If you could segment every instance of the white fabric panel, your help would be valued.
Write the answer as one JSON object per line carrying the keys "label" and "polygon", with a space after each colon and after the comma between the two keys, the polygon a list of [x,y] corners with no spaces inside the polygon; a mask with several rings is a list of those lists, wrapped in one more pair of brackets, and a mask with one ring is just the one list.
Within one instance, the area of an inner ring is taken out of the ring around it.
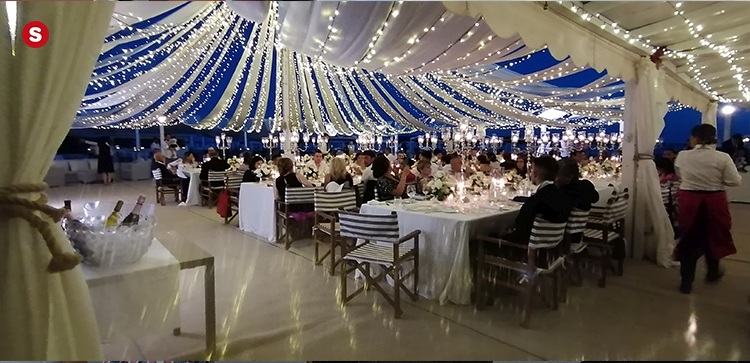
{"label": "white fabric panel", "polygon": [[618,75],[624,80],[631,80],[635,75],[634,63],[638,57],[631,52],[602,39],[593,33],[549,11],[543,11],[540,5],[534,2],[485,2],[481,1],[463,2],[443,1],[444,6],[456,14],[476,16],[482,16],[489,26],[498,35],[506,38],[519,34],[527,46],[533,48],[541,48],[546,45],[553,56],[558,59],[562,59],[569,55],[576,65],[583,66],[587,65],[599,71],[606,69],[610,75]]}
{"label": "white fabric panel", "polygon": [[675,74],[665,78],[665,90],[672,99],[696,109],[700,111],[704,111],[711,100],[711,98],[688,87],[684,86],[681,82],[673,77],[681,77]]}
{"label": "white fabric panel", "polygon": [[674,247],[673,230],[661,198],[661,190],[656,166],[652,160],[633,161],[636,154],[652,156],[655,142],[664,126],[664,117],[667,112],[669,98],[664,89],[664,72],[656,69],[655,65],[647,58],[643,58],[638,62],[637,78],[626,83],[625,134],[623,152],[623,182],[629,189],[631,193],[630,205],[626,227],[627,242],[633,245],[633,257],[639,259],[647,257],[663,267],[672,267],[671,255]]}
{"label": "white fabric panel", "polygon": [[709,101],[702,109],[702,123],[709,124],[715,127],[717,126],[717,121],[718,103]]}
{"label": "white fabric panel", "polygon": [[[0,129],[13,131],[2,133],[0,151],[6,158],[5,172],[0,174],[0,187],[41,182],[52,162],[53,156],[69,130],[105,37],[114,6],[114,2],[18,2],[18,24],[25,24],[33,20],[43,21],[49,29],[50,39],[43,48],[31,49],[17,39],[16,55],[11,57],[11,45],[7,27],[0,26],[0,110]],[[0,360],[99,360],[103,358],[90,298],[80,267],[60,273],[48,273],[46,268],[51,256],[39,233],[23,219],[0,219],[0,266],[0,335]],[[59,227],[48,217],[36,212],[48,225],[56,239],[55,243],[64,251],[72,252],[71,245]],[[5,7],[0,5],[0,19],[6,19]],[[35,201],[39,195],[19,195]]]}
{"label": "white fabric panel", "polygon": [[245,18],[256,23],[262,23],[266,17],[270,9],[270,1],[227,1],[226,4],[235,12]]}
{"label": "white fabric panel", "polygon": [[239,226],[240,230],[251,233],[261,238],[267,242],[274,243],[276,239],[275,236],[275,216],[274,199],[275,201],[274,187],[266,184],[268,183],[242,183],[240,188],[239,205]]}

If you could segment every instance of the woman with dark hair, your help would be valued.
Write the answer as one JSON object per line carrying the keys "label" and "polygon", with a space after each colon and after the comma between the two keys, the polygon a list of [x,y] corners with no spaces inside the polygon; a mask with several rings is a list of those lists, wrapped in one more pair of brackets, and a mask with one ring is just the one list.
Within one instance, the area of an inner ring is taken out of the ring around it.
{"label": "woman with dark hair", "polygon": [[[291,188],[310,187],[313,185],[305,180],[300,180],[295,172],[294,162],[289,158],[282,157],[278,159],[276,163],[279,173],[279,177],[275,179],[276,199],[283,201],[285,198],[285,192],[287,187]],[[297,220],[304,220],[310,217],[309,213],[314,211],[314,205],[295,204],[289,206],[289,210],[293,218]]]}
{"label": "woman with dark hair", "polygon": [[399,178],[396,178],[393,174],[391,164],[385,156],[377,156],[372,165],[373,176],[376,182],[376,187],[378,194],[379,200],[392,200],[396,196],[403,197],[406,192],[406,185],[407,179],[411,174],[410,170],[406,169],[402,171]]}
{"label": "woman with dark hair", "polygon": [[526,156],[524,155],[519,155],[515,163],[515,169],[518,175],[525,178],[527,176],[528,170],[528,164],[527,166],[528,161]]}
{"label": "woman with dark hair", "polygon": [[686,150],[679,153],[675,162],[676,173],[681,179],[680,190],[678,196],[679,224],[682,231],[680,240],[675,250],[674,257],[680,260],[681,283],[680,292],[687,294],[691,293],[698,259],[705,254],[707,268],[706,283],[717,283],[723,274],[719,266],[720,259],[736,252],[731,233],[731,219],[725,187],[740,185],[741,177],[729,155],[716,150],[716,130],[714,126],[703,124],[692,128],[690,142],[691,150]]}
{"label": "woman with dark hair", "polygon": [[114,182],[114,164],[113,159],[114,151],[109,144],[107,137],[100,137],[97,142],[85,141],[85,143],[96,147],[97,159],[98,159],[97,166],[97,172],[101,175],[104,185],[108,185]]}
{"label": "woman with dark hair", "polygon": [[260,181],[254,171],[264,163],[264,159],[259,155],[255,155],[248,160],[249,153],[245,153],[244,158],[244,164],[249,166],[243,175],[243,182],[256,182]]}
{"label": "woman with dark hair", "polygon": [[659,175],[660,183],[664,183],[671,182],[679,180],[676,174],[674,163],[671,159],[666,158],[662,157],[654,160],[657,170]]}

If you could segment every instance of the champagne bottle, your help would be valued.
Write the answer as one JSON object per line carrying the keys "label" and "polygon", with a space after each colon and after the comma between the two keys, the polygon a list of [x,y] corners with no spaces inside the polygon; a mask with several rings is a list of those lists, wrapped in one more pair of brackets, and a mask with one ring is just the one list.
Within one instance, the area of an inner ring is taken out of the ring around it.
{"label": "champagne bottle", "polygon": [[130,226],[137,225],[139,221],[140,217],[140,211],[142,207],[146,197],[141,194],[138,198],[137,202],[130,214],[129,213],[121,223],[122,226]]}
{"label": "champagne bottle", "polygon": [[104,224],[105,227],[112,227],[117,225],[119,221],[120,213],[121,210],[124,202],[121,200],[119,200],[114,208],[112,212],[108,217]]}

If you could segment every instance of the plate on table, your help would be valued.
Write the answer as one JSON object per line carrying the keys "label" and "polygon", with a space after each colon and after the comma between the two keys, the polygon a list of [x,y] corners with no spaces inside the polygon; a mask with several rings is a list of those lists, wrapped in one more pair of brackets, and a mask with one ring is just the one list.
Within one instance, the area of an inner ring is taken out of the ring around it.
{"label": "plate on table", "polygon": [[445,206],[437,206],[434,208],[436,212],[453,214],[454,213],[459,213],[459,210],[456,209],[451,207]]}

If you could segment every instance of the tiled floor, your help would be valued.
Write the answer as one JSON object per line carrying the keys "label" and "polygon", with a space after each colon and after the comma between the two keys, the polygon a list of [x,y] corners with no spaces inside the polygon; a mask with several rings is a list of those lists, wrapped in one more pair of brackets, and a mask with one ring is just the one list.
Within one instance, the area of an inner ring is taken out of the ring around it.
{"label": "tiled floor", "polygon": [[[375,293],[358,297],[344,308],[337,303],[338,280],[311,262],[312,249],[310,241],[297,243],[289,253],[278,246],[260,241],[239,231],[236,220],[227,227],[212,209],[197,207],[179,208],[172,203],[157,209],[159,238],[177,238],[195,243],[216,256],[218,353],[214,360],[543,360],[655,359],[750,360],[750,317],[748,313],[750,288],[750,205],[733,204],[734,233],[739,252],[723,262],[727,273],[722,283],[716,286],[697,284],[693,294],[688,296],[677,293],[678,271],[663,269],[647,262],[627,260],[625,276],[610,278],[607,289],[598,289],[590,280],[581,288],[571,288],[569,302],[557,311],[542,309],[534,311],[531,330],[520,329],[517,300],[511,296],[498,305],[478,313],[470,306],[440,305],[431,301],[407,302],[402,320],[394,320],[392,310]],[[181,310],[183,335],[179,337],[164,334],[140,338],[128,344],[105,346],[106,359],[155,359],[200,358],[203,345],[203,291],[201,271],[182,273]],[[139,192],[153,199],[151,182],[120,182],[112,186],[91,185],[56,188],[49,191],[51,203],[62,204],[62,200],[135,200]]]}

